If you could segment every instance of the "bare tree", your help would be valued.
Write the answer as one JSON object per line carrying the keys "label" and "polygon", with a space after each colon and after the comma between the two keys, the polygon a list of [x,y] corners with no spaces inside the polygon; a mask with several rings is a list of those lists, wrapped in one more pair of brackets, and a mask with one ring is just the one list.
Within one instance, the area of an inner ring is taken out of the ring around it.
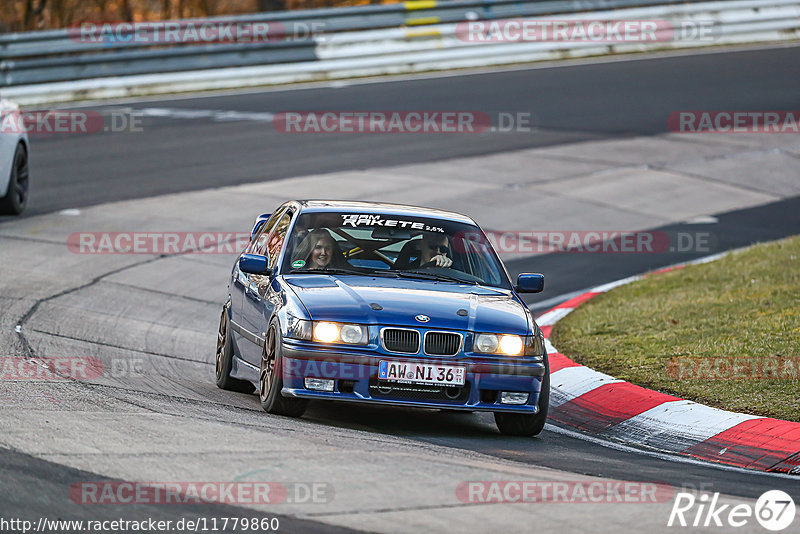
{"label": "bare tree", "polygon": [[35,29],[36,19],[43,14],[47,0],[39,0],[38,5],[34,6],[34,0],[26,0],[23,21],[23,28],[26,30],[30,30]]}
{"label": "bare tree", "polygon": [[130,0],[122,0],[120,4],[120,11],[121,19],[127,22],[132,22],[134,18],[133,14],[133,10],[131,8],[130,4]]}
{"label": "bare tree", "polygon": [[[219,15],[279,11],[309,7],[335,5],[350,0],[0,0],[0,31],[26,31],[49,28],[65,28],[77,22],[118,20],[131,22],[135,20],[166,20],[202,16],[211,17]],[[372,3],[386,0],[365,0]]]}
{"label": "bare tree", "polygon": [[197,0],[197,6],[201,14],[206,17],[214,15],[214,2],[207,0]]}
{"label": "bare tree", "polygon": [[285,0],[257,0],[257,9],[259,12],[270,11],[279,11],[286,10]]}

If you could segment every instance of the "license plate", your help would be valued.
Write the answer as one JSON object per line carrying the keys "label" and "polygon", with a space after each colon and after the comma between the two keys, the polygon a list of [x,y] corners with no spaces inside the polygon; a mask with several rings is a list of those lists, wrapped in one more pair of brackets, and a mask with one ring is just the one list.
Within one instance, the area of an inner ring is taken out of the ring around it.
{"label": "license plate", "polygon": [[465,382],[465,367],[443,365],[412,362],[380,361],[378,378],[382,380],[405,383],[430,384],[453,385],[462,386]]}

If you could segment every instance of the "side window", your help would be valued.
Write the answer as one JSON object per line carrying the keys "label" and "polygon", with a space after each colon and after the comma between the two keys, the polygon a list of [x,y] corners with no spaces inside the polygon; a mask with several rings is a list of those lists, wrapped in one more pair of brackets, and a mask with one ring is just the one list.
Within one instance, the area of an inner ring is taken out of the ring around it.
{"label": "side window", "polygon": [[279,221],[269,236],[267,243],[267,251],[269,255],[269,267],[275,269],[277,265],[277,262],[291,222],[292,213],[287,212]]}
{"label": "side window", "polygon": [[470,266],[469,270],[471,274],[480,278],[491,284],[500,284],[502,279],[501,275],[494,262],[489,261],[491,254],[488,243],[469,239],[463,241],[463,245],[467,252],[467,260]]}
{"label": "side window", "polygon": [[272,230],[280,218],[280,214],[284,211],[278,209],[262,226],[258,231],[249,245],[246,250],[247,253],[263,255],[266,249],[266,245],[269,234]]}

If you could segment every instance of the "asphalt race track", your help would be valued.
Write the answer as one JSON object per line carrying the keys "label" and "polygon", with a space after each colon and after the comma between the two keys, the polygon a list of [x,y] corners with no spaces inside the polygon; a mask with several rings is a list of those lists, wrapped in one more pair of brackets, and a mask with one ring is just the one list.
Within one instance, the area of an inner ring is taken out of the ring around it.
{"label": "asphalt race track", "polygon": [[676,110],[697,109],[788,110],[797,107],[797,66],[800,62],[800,46],[765,50],[683,56],[641,61],[614,61],[599,64],[424,79],[374,84],[356,84],[338,88],[317,88],[129,104],[132,109],[215,110],[251,113],[272,113],[294,110],[475,110],[490,114],[495,125],[497,113],[530,113],[536,129],[528,133],[507,132],[488,137],[463,135],[308,135],[301,138],[279,133],[261,121],[214,121],[207,118],[189,119],[151,118],[145,120],[146,136],[139,133],[55,136],[38,140],[30,172],[39,177],[29,215],[111,201],[328,172],[422,162],[620,136],[660,134],[667,131],[667,115]]}
{"label": "asphalt race track", "polygon": [[[19,219],[0,218],[1,314],[3,356],[81,355],[102,359],[107,366],[134,358],[140,367],[87,382],[0,382],[0,517],[84,519],[279,516],[282,532],[508,531],[520,524],[573,532],[594,524],[596,532],[617,532],[638,524],[643,531],[664,532],[672,501],[655,505],[469,505],[455,499],[455,487],[462,481],[491,479],[565,481],[611,479],[666,483],[678,488],[722,493],[723,502],[752,502],[767,489],[783,489],[800,502],[798,479],[714,467],[596,443],[551,426],[535,439],[500,437],[489,414],[465,414],[314,403],[300,421],[263,414],[255,396],[219,391],[213,384],[213,342],[227,274],[235,256],[78,255],[67,252],[63,242],[74,231],[248,230],[249,221],[295,191],[308,197],[305,176],[409,165],[446,167],[450,159],[480,156],[504,158],[522,150],[607,141],[663,139],[668,113],[684,109],[796,110],[800,47],[783,47],[393,81],[136,102],[96,104],[95,108],[148,110],[140,132],[35,137],[32,142],[31,175],[35,189],[28,214]],[[257,116],[282,110],[480,110],[489,114],[531,112],[537,127],[532,131],[469,135],[283,135]],[[291,483],[316,481],[326,484],[331,499],[323,503],[291,502],[270,507],[222,505],[79,505],[69,499],[71,484],[110,480],[270,480]],[[715,252],[800,233],[800,195],[791,179],[788,185],[742,187],[741,198],[702,221],[658,218],[649,228],[672,233],[711,231]],[[528,301],[540,311],[569,293],[710,252],[690,251],[659,254],[551,254],[505,259],[511,274],[534,269],[547,275],[547,292]],[[350,196],[335,178],[316,197]],[[424,205],[439,198],[429,189],[408,191]],[[800,159],[797,149],[775,148],[784,158]],[[229,119],[223,113],[254,114],[255,120]],[[482,214],[465,205],[463,210],[481,221]],[[762,531],[753,523],[740,531]],[[721,141],[713,150],[732,150]],[[57,212],[79,209],[77,217]],[[391,200],[377,191],[374,200]]]}

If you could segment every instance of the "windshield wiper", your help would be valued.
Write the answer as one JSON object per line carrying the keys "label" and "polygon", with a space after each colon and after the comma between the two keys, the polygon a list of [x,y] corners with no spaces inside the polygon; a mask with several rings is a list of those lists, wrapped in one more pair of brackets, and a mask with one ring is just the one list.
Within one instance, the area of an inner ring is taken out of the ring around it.
{"label": "windshield wiper", "polygon": [[341,268],[325,268],[321,269],[292,269],[289,274],[349,274],[364,275],[368,273],[353,269]]}
{"label": "windshield wiper", "polygon": [[447,275],[414,270],[408,270],[404,271],[394,271],[399,276],[407,278],[418,278],[441,281],[445,281],[461,283],[473,285],[480,285],[479,281],[467,280]]}
{"label": "windshield wiper", "polygon": [[347,274],[367,276],[400,277],[452,282],[474,285],[480,285],[479,281],[467,280],[447,275],[413,270],[404,271],[386,270],[378,270],[362,271],[353,269],[341,268],[326,268],[322,269],[292,269],[289,274]]}
{"label": "windshield wiper", "polygon": [[347,274],[367,276],[395,276],[387,271],[373,271],[375,270],[366,271],[344,268],[326,268],[322,269],[292,269],[289,274]]}

